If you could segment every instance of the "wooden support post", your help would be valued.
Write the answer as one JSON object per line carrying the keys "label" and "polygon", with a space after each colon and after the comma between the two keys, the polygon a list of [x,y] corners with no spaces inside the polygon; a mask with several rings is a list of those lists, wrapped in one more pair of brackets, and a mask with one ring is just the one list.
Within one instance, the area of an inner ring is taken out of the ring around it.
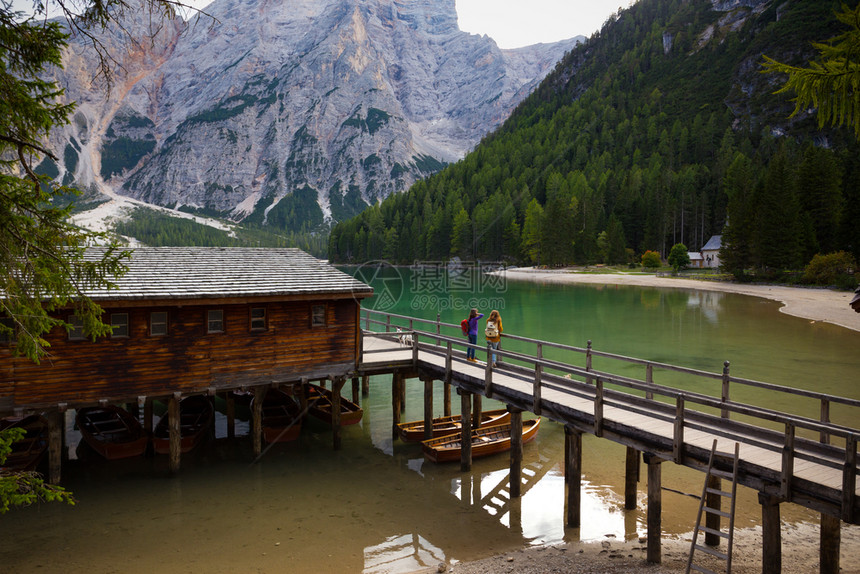
{"label": "wooden support post", "polygon": [[795,425],[788,421],[785,425],[785,440],[783,448],[782,457],[781,488],[781,497],[786,501],[791,501],[792,495],[792,486],[794,471],[794,454],[795,432]]}
{"label": "wooden support post", "polygon": [[512,499],[520,497],[522,480],[521,476],[523,452],[522,433],[522,410],[509,406],[506,408],[511,414],[510,420],[511,434],[510,469],[509,475],[510,497]]}
{"label": "wooden support post", "polygon": [[399,380],[400,404],[400,412],[404,413],[406,409],[406,376],[401,376]]}
{"label": "wooden support post", "polygon": [[181,437],[180,414],[180,408],[179,403],[182,395],[176,391],[170,398],[168,402],[168,418],[169,440],[169,473],[174,474],[179,473],[181,456]]}
{"label": "wooden support post", "polygon": [[[724,404],[728,403],[730,400],[730,364],[729,360],[724,362],[722,377],[721,400]],[[727,408],[721,408],[721,418],[729,418],[730,414]]]}
{"label": "wooden support post", "polygon": [[567,465],[565,471],[567,486],[567,526],[576,528],[581,525],[581,488],[582,466],[582,433],[575,429],[565,426],[565,436]]}
{"label": "wooden support post", "polygon": [[846,438],[846,443],[845,448],[846,454],[846,458],[843,465],[843,486],[842,491],[843,495],[842,506],[842,520],[852,524],[854,516],[854,508],[856,496],[856,477],[857,473],[856,469],[857,459],[857,437],[853,434],[849,434]]}
{"label": "wooden support post", "polygon": [[351,381],[352,385],[352,402],[359,404],[360,399],[359,396],[359,377],[353,377]]}
{"label": "wooden support post", "polygon": [[332,377],[332,422],[333,444],[333,450],[339,450],[342,448],[341,408],[341,394],[346,381],[346,377]]}
{"label": "wooden support post", "polygon": [[490,358],[491,348],[489,344],[487,345],[488,355],[487,362],[485,368],[484,395],[488,398],[492,398],[492,364]]}
{"label": "wooden support post", "polygon": [[398,425],[401,421],[401,404],[402,396],[400,390],[400,381],[403,377],[399,372],[395,372],[392,377],[392,389],[391,393],[392,399],[392,436],[395,438],[399,436]]}
{"label": "wooden support post", "polygon": [[537,361],[534,366],[533,398],[533,407],[532,409],[535,414],[540,415],[541,413],[541,392],[542,366],[539,362],[542,358],[542,344],[538,342],[536,350],[536,357]]}
{"label": "wooden support post", "polygon": [[300,383],[299,400],[301,408],[303,415],[307,413],[308,408],[309,396],[309,382],[307,378],[302,378]]}
{"label": "wooden support post", "polygon": [[596,386],[594,404],[594,435],[598,437],[603,437],[603,420],[604,394],[603,381],[600,377],[596,377]]}
{"label": "wooden support post", "polygon": [[779,499],[760,492],[759,501],[762,507],[762,574],[780,574],[782,570],[781,565],[781,532]]}
{"label": "wooden support post", "polygon": [[661,460],[655,456],[646,454],[644,458],[648,468],[647,493],[648,497],[647,508],[647,553],[646,560],[651,563],[662,563],[661,536],[662,495],[661,482]]}
{"label": "wooden support post", "polygon": [[451,385],[447,382],[443,384],[443,416],[451,416]]}
{"label": "wooden support post", "polygon": [[673,445],[673,461],[678,464],[683,464],[684,431],[685,413],[685,401],[683,392],[676,397],[676,413],[674,422]]}
{"label": "wooden support post", "polygon": [[52,410],[45,415],[48,420],[48,447],[49,469],[49,482],[55,485],[60,483],[62,476],[62,459],[64,418],[62,414],[59,410]]}
{"label": "wooden support post", "polygon": [[259,457],[262,452],[262,409],[268,387],[263,384],[254,388],[254,396],[252,412],[252,419],[251,423],[252,427],[252,445],[254,457]]}
{"label": "wooden support post", "polygon": [[[586,371],[591,372],[592,370],[592,341],[588,339],[587,343],[586,354]],[[587,376],[585,380],[586,384],[592,384],[592,378]]]}
{"label": "wooden support post", "polygon": [[626,447],[625,475],[625,509],[632,510],[637,507],[637,490],[640,472],[640,462],[639,451],[632,447]]}
{"label": "wooden support post", "polygon": [[471,470],[472,457],[471,448],[471,433],[472,429],[471,418],[471,393],[457,389],[461,397],[461,472],[467,472]]}
{"label": "wooden support post", "polygon": [[[653,385],[653,364],[649,362],[646,365],[646,383],[648,386]],[[647,400],[653,400],[653,391],[649,390],[645,394]]]}
{"label": "wooden support post", "polygon": [[145,431],[149,434],[151,434],[153,429],[153,398],[149,397],[146,397],[144,404],[143,426]]}
{"label": "wooden support post", "polygon": [[839,574],[840,570],[841,519],[837,517],[822,513],[820,524],[820,574]]}
{"label": "wooden support post", "polygon": [[[830,424],[830,402],[827,398],[822,398],[820,404],[820,421],[824,424]],[[830,434],[823,430],[820,433],[820,442],[824,444],[830,444]]]}
{"label": "wooden support post", "polygon": [[433,378],[424,378],[424,439],[430,439],[433,435],[433,426],[432,422],[433,416]]}
{"label": "wooden support post", "polygon": [[481,427],[481,423],[482,405],[482,401],[483,397],[478,394],[473,394],[472,419],[472,427],[476,429]]}
{"label": "wooden support post", "polygon": [[[715,513],[707,512],[705,515],[705,526],[715,532],[720,530],[720,516]],[[722,509],[722,496],[716,492],[708,492],[706,496],[706,507],[717,509]],[[716,547],[720,545],[720,535],[706,531],[704,539],[705,545]],[[718,476],[710,475],[707,477],[708,483],[708,488],[714,491],[720,491],[722,486],[722,481]]]}
{"label": "wooden support post", "polygon": [[227,438],[235,438],[235,399],[231,391],[225,393],[226,410],[227,428]]}
{"label": "wooden support post", "polygon": [[362,396],[368,396],[369,394],[369,375],[362,376],[361,387]]}

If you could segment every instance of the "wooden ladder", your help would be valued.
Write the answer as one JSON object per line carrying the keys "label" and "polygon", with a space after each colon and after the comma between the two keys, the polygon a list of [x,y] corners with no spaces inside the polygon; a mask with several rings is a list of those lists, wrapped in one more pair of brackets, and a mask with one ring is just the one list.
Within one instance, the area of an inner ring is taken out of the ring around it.
{"label": "wooden ladder", "polygon": [[[717,441],[715,438],[711,451],[696,523],[686,570],[687,574],[692,570],[708,574],[716,574],[713,570],[694,564],[694,555],[696,551],[712,556],[726,563],[726,574],[731,574],[731,567],[734,521],[739,452],[739,444],[735,443],[734,457],[732,463],[732,471],[728,472],[715,468]],[[722,552],[713,547],[696,543],[700,532],[727,540],[726,553]],[[715,529],[702,525],[702,515],[715,515],[717,519],[728,518],[728,528],[725,533],[722,528]],[[715,508],[708,506],[707,501],[709,495],[718,496],[721,502],[724,497],[730,500],[728,512],[722,510],[722,502]],[[720,488],[713,488],[712,483],[712,477],[731,481],[731,492],[722,490],[722,483]]]}

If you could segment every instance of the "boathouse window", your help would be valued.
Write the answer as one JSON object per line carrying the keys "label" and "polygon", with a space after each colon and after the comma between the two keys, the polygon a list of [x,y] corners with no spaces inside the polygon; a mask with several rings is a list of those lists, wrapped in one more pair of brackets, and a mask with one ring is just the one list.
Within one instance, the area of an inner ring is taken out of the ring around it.
{"label": "boathouse window", "polygon": [[85,338],[82,318],[76,315],[70,315],[67,321],[71,327],[68,331],[68,339],[71,341],[75,341],[84,340]]}
{"label": "boathouse window", "polygon": [[161,312],[151,312],[150,317],[150,336],[164,336],[168,334],[168,313],[163,311]]}
{"label": "boathouse window", "polygon": [[209,310],[207,313],[207,333],[220,333],[224,331],[223,310]]}
{"label": "boathouse window", "polygon": [[325,327],[327,323],[326,320],[326,305],[313,305],[311,315],[311,327]]}
{"label": "boathouse window", "polygon": [[250,324],[251,331],[260,331],[266,329],[266,309],[262,307],[251,307]]}
{"label": "boathouse window", "polygon": [[129,321],[127,313],[111,313],[111,327],[112,331],[111,336],[113,338],[124,338],[129,336]]}

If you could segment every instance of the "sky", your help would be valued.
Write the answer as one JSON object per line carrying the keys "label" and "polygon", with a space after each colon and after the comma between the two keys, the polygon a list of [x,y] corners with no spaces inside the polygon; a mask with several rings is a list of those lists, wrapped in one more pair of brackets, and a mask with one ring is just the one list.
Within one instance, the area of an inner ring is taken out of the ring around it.
{"label": "sky", "polygon": [[[456,0],[459,26],[462,31],[481,35],[485,34],[494,39],[500,48],[515,48],[533,44],[554,42],[580,35],[588,37],[600,29],[609,16],[622,8],[626,8],[635,0]],[[186,4],[202,7],[209,4],[212,0],[181,0]],[[16,9],[26,10],[32,0],[13,0]]]}
{"label": "sky", "polygon": [[630,5],[630,0],[455,0],[460,30],[476,34],[486,34],[494,39],[500,48],[513,48],[540,43],[547,43],[582,35],[588,37],[600,29],[610,15]]}

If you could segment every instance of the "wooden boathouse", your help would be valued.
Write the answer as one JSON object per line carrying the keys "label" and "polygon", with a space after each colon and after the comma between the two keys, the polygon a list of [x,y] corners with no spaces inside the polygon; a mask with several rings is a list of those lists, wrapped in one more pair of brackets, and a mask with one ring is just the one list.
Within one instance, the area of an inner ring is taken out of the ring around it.
{"label": "wooden boathouse", "polygon": [[[406,379],[417,378],[424,383],[424,427],[429,436],[433,414],[433,383],[444,384],[443,414],[451,415],[451,387],[460,395],[462,424],[461,470],[471,468],[470,429],[479,424],[482,396],[504,402],[511,414],[512,442],[508,488],[511,499],[521,496],[522,445],[519,441],[523,412],[532,412],[565,425],[566,524],[577,528],[581,520],[582,435],[588,433],[626,445],[624,507],[635,509],[641,460],[647,467],[647,561],[661,563],[661,464],[668,462],[703,471],[705,505],[718,509],[732,488],[724,485],[730,469],[732,481],[757,491],[762,515],[762,562],[764,574],[782,572],[780,504],[795,503],[820,513],[820,572],[838,574],[841,522],[860,524],[857,448],[859,400],[734,377],[727,362],[715,373],[602,352],[555,343],[504,334],[499,366],[466,362],[466,344],[457,325],[369,310],[362,312],[363,342],[358,375],[392,374],[393,419],[395,427],[400,420]],[[732,398],[750,388],[766,389],[774,405],[786,394],[809,402],[806,417],[777,410],[767,405],[751,405]],[[705,534],[705,551],[726,561],[726,548],[718,549],[731,516],[727,512],[709,514],[701,529]],[[734,468],[721,462],[723,472],[710,474],[710,455],[713,447],[721,457],[738,449],[738,462]],[[840,424],[831,421],[831,407],[838,408]],[[639,370],[640,376],[631,376],[631,369]]]}
{"label": "wooden boathouse", "polygon": [[[298,249],[173,247],[134,248],[125,276],[115,280],[116,289],[93,290],[87,293],[104,311],[104,321],[113,327],[112,335],[92,340],[84,335],[71,309],[62,318],[77,327],[68,332],[58,327],[44,336],[50,345],[48,356],[39,364],[13,355],[8,347],[0,347],[0,418],[43,411],[50,424],[49,457],[50,481],[60,481],[63,411],[99,404],[144,404],[150,426],[153,398],[167,402],[173,428],[178,429],[178,401],[187,395],[213,395],[237,389],[256,389],[259,395],[268,387],[320,379],[332,380],[337,394],[347,375],[355,372],[360,352],[360,300],[373,294],[371,287]],[[170,469],[179,470],[179,437],[171,442]],[[260,452],[260,431],[255,427],[254,450]],[[92,248],[88,254],[98,256],[99,248]]]}

